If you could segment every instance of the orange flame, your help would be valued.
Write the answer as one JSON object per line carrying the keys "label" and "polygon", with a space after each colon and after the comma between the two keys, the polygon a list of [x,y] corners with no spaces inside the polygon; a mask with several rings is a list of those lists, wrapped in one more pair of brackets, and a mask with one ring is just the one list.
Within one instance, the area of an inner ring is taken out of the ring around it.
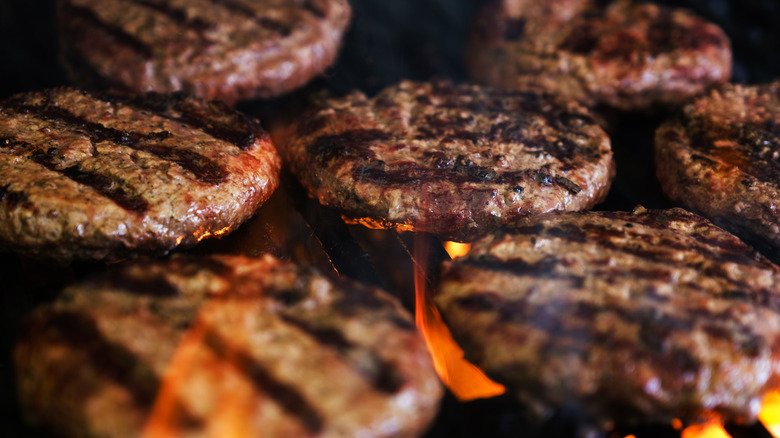
{"label": "orange flame", "polygon": [[[758,416],[759,420],[774,438],[780,438],[780,390],[769,391],[763,398],[762,403],[761,410]],[[712,421],[700,426],[692,426],[685,429],[682,434],[682,438],[730,438],[730,436],[721,425],[719,421]]]}
{"label": "orange flame", "polygon": [[201,344],[205,333],[205,326],[201,321],[197,321],[187,330],[179,344],[169,365],[152,409],[142,433],[142,437],[150,438],[155,437],[171,437],[177,434],[175,426],[171,424],[175,416],[178,397],[177,393],[178,389],[188,372],[195,366],[197,350]]}
{"label": "orange flame", "polygon": [[[416,262],[414,273],[416,300],[416,311],[415,320],[432,356],[435,368],[441,379],[459,400],[465,401],[496,396],[505,393],[504,386],[492,381],[478,368],[464,359],[462,350],[453,339],[449,330],[442,320],[439,312],[429,296],[425,283],[425,267]],[[415,239],[415,258],[419,261],[424,260],[422,239]]]}
{"label": "orange flame", "polygon": [[[219,230],[214,231],[214,232],[207,231],[203,232],[203,234],[198,237],[197,238],[198,243],[199,242],[206,238],[211,237],[219,237],[225,234],[231,230],[231,226],[227,226]],[[200,229],[197,233],[196,231],[196,236],[200,233]]]}
{"label": "orange flame", "polygon": [[[204,425],[206,436],[227,437],[246,437],[253,436],[250,412],[254,409],[256,394],[246,380],[245,376],[232,361],[221,358],[204,345],[209,325],[203,315],[212,309],[211,304],[207,301],[200,310],[193,323],[178,344],[164,376],[161,386],[141,434],[142,438],[170,438],[182,436],[181,400],[192,399],[193,389],[202,397],[213,399],[211,410]],[[209,390],[209,385],[203,382],[220,382]],[[192,385],[193,380],[202,385]]]}
{"label": "orange flame", "polygon": [[682,431],[681,438],[731,438],[731,436],[723,427],[722,423],[716,419],[700,425],[689,426]]}
{"label": "orange flame", "polygon": [[471,249],[471,244],[451,241],[444,242],[444,247],[446,251],[452,259],[465,255]]}
{"label": "orange flame", "polygon": [[762,400],[762,407],[758,417],[760,421],[774,438],[780,438],[780,390],[774,390],[767,393]]}

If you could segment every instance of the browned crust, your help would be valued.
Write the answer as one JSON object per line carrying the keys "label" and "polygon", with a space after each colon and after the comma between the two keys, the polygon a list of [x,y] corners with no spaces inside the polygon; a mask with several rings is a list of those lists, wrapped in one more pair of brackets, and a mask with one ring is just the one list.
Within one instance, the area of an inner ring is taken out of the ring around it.
{"label": "browned crust", "polygon": [[616,423],[653,422],[668,424],[674,417],[691,422],[707,412],[717,411],[725,421],[755,421],[763,391],[775,388],[780,354],[780,269],[733,236],[700,217],[681,209],[649,210],[639,209],[633,213],[607,212],[549,214],[522,220],[516,226],[474,243],[469,254],[445,265],[436,301],[456,339],[462,344],[468,358],[544,419],[558,409],[577,409],[585,421],[603,428]]}
{"label": "browned crust", "polygon": [[[316,271],[266,256],[257,260],[238,256],[214,256],[205,258],[175,257],[164,262],[132,264],[67,288],[56,302],[36,310],[27,320],[14,354],[21,402],[28,418],[66,437],[141,436],[146,427],[165,425],[169,436],[232,436],[295,437],[333,436],[412,437],[421,435],[437,412],[442,389],[425,346],[408,314],[394,298],[379,290],[345,280],[327,278]],[[149,419],[150,412],[167,411],[169,416]]]}
{"label": "browned crust", "polygon": [[476,20],[467,50],[469,74],[477,82],[514,88],[538,87],[579,100],[589,105],[603,104],[627,110],[641,110],[656,105],[677,105],[715,85],[727,82],[731,72],[731,52],[729,39],[721,29],[684,9],[647,4],[636,4],[629,0],[602,2],[587,0],[557,0],[542,8],[533,2],[513,1],[495,2],[487,4]]}
{"label": "browned crust", "polygon": [[657,175],[666,194],[672,199],[700,212],[719,225],[736,233],[761,249],[777,256],[780,245],[780,169],[776,163],[780,150],[780,81],[760,86],[728,86],[692,102],[676,117],[664,123],[656,132],[656,157]]}
{"label": "browned crust", "polygon": [[62,40],[66,63],[83,86],[111,86],[137,92],[157,91],[162,92],[184,91],[208,100],[220,99],[229,103],[256,98],[265,98],[285,93],[306,83],[334,62],[352,11],[346,0],[167,0],[65,0],[58,3],[57,21]]}
{"label": "browned crust", "polygon": [[254,213],[258,206],[268,198],[279,183],[280,160],[267,134],[258,123],[218,102],[207,102],[169,95],[145,95],[134,98],[120,99],[107,96],[98,97],[67,87],[15,96],[0,103],[0,247],[38,257],[66,259],[117,259],[141,253],[163,254],[178,246],[192,246],[203,238],[233,229]]}
{"label": "browned crust", "polygon": [[471,85],[455,85],[442,81],[423,83],[404,81],[370,99],[357,91],[343,98],[324,99],[313,106],[290,131],[290,138],[283,150],[293,171],[313,196],[353,218],[370,218],[371,223],[430,232],[444,238],[465,241],[470,240],[517,218],[554,210],[578,210],[590,208],[606,196],[614,172],[609,139],[584,107],[572,102],[561,102],[552,96],[534,92],[515,92]]}

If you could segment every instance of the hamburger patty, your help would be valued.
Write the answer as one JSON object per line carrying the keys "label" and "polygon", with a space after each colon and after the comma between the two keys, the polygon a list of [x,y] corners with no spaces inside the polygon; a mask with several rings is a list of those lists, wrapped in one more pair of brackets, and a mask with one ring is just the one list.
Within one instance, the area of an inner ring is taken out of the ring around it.
{"label": "hamburger patty", "polygon": [[777,161],[780,154],[780,80],[770,84],[755,86],[732,85],[711,93],[690,103],[675,117],[662,124],[656,132],[656,157],[657,175],[665,192],[670,198],[699,212],[717,224],[739,235],[777,259],[780,255],[780,166]]}
{"label": "hamburger patty", "polygon": [[589,105],[607,105],[626,110],[641,110],[658,104],[676,105],[714,85],[727,82],[731,72],[731,50],[728,38],[721,29],[686,10],[624,0],[608,1],[586,0],[559,0],[543,3],[520,0],[502,0],[487,4],[476,19],[467,49],[469,75],[477,82],[512,88],[538,87],[576,99]]}
{"label": "hamburger patty", "polygon": [[92,95],[66,87],[14,96],[0,103],[0,247],[34,256],[65,259],[118,259],[138,253],[163,254],[178,246],[190,246],[208,236],[227,232],[251,216],[277,186],[280,161],[266,133],[256,122],[218,102],[206,102],[173,95],[148,94],[126,99]]}
{"label": "hamburger patty", "polygon": [[130,264],[67,288],[55,302],[38,309],[27,319],[14,354],[20,398],[27,417],[67,437],[92,437],[161,436],[363,437],[411,437],[420,435],[437,411],[442,389],[425,346],[408,314],[397,301],[381,291],[343,279],[328,278],[311,269],[266,256],[258,260],[239,256],[213,256],[204,258],[178,257],[158,263]]}
{"label": "hamburger patty", "polygon": [[84,86],[99,87],[109,86],[136,92],[158,91],[165,92],[184,91],[206,99],[222,99],[229,103],[260,97],[276,96],[303,85],[330,65],[336,57],[342,36],[349,22],[351,10],[347,0],[64,0],[58,3],[57,20],[66,62],[76,79]]}
{"label": "hamburger patty", "polygon": [[614,172],[609,139],[584,107],[573,102],[564,102],[544,93],[507,91],[472,85],[455,85],[442,81],[423,83],[404,81],[369,98],[357,91],[345,97],[319,100],[290,130],[287,146],[282,149],[293,171],[313,196],[353,218],[369,218],[364,223],[430,232],[446,239],[469,240],[517,218],[554,210],[578,210],[592,207],[606,196]]}
{"label": "hamburger patty", "polygon": [[602,430],[615,423],[654,422],[669,424],[674,417],[690,422],[709,410],[719,413],[725,421],[754,421],[760,406],[760,396],[776,383],[780,341],[780,269],[736,238],[699,216],[679,209],[649,211],[639,207],[633,213],[619,212],[555,213],[521,220],[517,226],[474,243],[469,254],[446,264],[435,300],[453,334],[471,360],[541,418],[546,418],[558,409],[578,410],[585,422]]}

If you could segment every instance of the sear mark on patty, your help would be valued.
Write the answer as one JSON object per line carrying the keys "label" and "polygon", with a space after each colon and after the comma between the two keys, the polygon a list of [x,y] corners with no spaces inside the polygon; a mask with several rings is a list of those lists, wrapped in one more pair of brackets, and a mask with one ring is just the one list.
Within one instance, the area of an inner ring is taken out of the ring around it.
{"label": "sear mark on patty", "polygon": [[163,2],[151,0],[129,0],[137,4],[153,10],[167,17],[174,22],[193,30],[202,36],[204,31],[208,30],[213,27],[213,24],[206,22],[199,17],[190,18],[187,13],[186,9],[174,7],[167,1]]}
{"label": "sear mark on patty", "polygon": [[304,320],[290,316],[282,315],[282,320],[306,333],[320,344],[335,349],[353,367],[371,383],[373,387],[379,391],[391,394],[397,393],[404,385],[403,379],[394,366],[362,347],[354,344],[347,339],[342,331],[328,327],[318,327]]}
{"label": "sear mark on patty", "polygon": [[108,339],[101,332],[95,321],[90,317],[81,313],[69,311],[70,312],[53,312],[47,316],[45,334],[52,342],[61,343],[74,347],[86,352],[89,357],[89,363],[94,366],[94,371],[103,375],[120,385],[131,394],[133,398],[139,406],[150,406],[154,401],[160,385],[160,379],[151,368],[134,353],[122,345]]}
{"label": "sear mark on patty", "polygon": [[[247,116],[220,102],[210,102],[209,105],[215,105],[215,110],[229,115],[229,121],[218,120],[206,111],[188,102],[182,93],[175,93],[171,96],[155,93],[148,93],[145,95],[137,97],[127,102],[129,105],[154,111],[163,117],[167,117],[204,132],[216,138],[230,143],[242,150],[248,150],[258,138],[258,133],[251,128],[252,123]],[[179,112],[178,116],[167,115],[168,111]],[[267,133],[263,132],[259,134],[267,138]]]}
{"label": "sear mark on patty", "polygon": [[278,380],[260,363],[248,353],[232,345],[230,341],[218,334],[215,330],[211,329],[205,335],[204,344],[218,356],[236,365],[252,382],[260,393],[268,396],[277,402],[284,411],[296,417],[307,430],[313,434],[323,431],[325,421],[320,414],[293,385]]}
{"label": "sear mark on patty", "polygon": [[52,171],[56,172],[77,183],[92,188],[124,209],[140,214],[145,213],[150,206],[141,194],[135,192],[127,181],[113,175],[107,175],[82,168],[79,164],[62,169],[58,168],[52,156],[41,150],[36,150],[28,158]]}
{"label": "sear mark on patty", "polygon": [[[167,131],[162,131],[147,133],[140,133],[107,127],[99,123],[91,122],[64,109],[50,105],[37,106],[24,104],[19,102],[13,102],[4,108],[10,111],[42,118],[51,121],[65,124],[67,128],[86,136],[95,143],[106,141],[141,151],[146,151],[164,160],[173,162],[190,172],[201,182],[209,184],[219,184],[227,179],[228,173],[224,168],[211,159],[191,150],[161,145],[156,143],[171,137],[171,133]],[[56,163],[49,163],[52,167]]]}
{"label": "sear mark on patty", "polygon": [[61,6],[67,14],[88,22],[88,26],[93,26],[107,34],[112,39],[120,45],[127,47],[138,53],[145,58],[153,58],[153,48],[133,35],[127,32],[118,26],[102,21],[93,10],[86,7],[77,6],[70,2],[62,2]]}

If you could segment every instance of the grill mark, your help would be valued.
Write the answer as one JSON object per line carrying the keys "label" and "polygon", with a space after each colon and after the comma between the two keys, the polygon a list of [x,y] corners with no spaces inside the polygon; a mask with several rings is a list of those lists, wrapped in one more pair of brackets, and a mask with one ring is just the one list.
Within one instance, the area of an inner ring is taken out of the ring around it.
{"label": "grill mark", "polygon": [[150,153],[162,159],[173,162],[192,173],[198,180],[204,183],[214,185],[220,184],[228,178],[229,174],[225,169],[209,158],[191,150],[181,149],[160,145],[147,144],[145,145],[137,145],[134,149],[142,150]]}
{"label": "grill mark", "polygon": [[201,130],[216,138],[230,143],[242,150],[247,150],[254,144],[255,140],[268,138],[267,132],[261,131],[259,136],[251,127],[253,123],[247,116],[233,109],[220,101],[213,101],[208,104],[217,106],[217,109],[231,116],[233,123],[231,124],[218,121],[211,118],[200,109],[194,105],[185,101],[181,101],[174,107],[182,113],[182,118],[188,125]]}
{"label": "grill mark", "polygon": [[118,205],[126,210],[132,211],[141,214],[147,212],[149,207],[148,202],[140,194],[136,193],[130,188],[125,188],[126,182],[118,178],[89,171],[85,171],[80,165],[73,166],[60,170],[48,166],[44,161],[40,161],[34,158],[35,161],[48,167],[50,170],[54,170],[62,174],[66,177],[78,183],[92,188]]}
{"label": "grill mark", "polygon": [[631,344],[630,348],[636,351],[640,344],[655,353],[666,354],[675,350],[671,341],[675,333],[689,332],[698,328],[704,330],[713,338],[735,342],[745,349],[754,351],[762,344],[762,339],[754,335],[745,326],[741,332],[728,325],[732,319],[728,313],[715,313],[703,308],[693,309],[684,309],[688,312],[677,315],[662,314],[658,309],[645,307],[631,308],[609,303],[595,304],[590,302],[555,299],[543,304],[533,304],[524,299],[506,300],[497,292],[483,292],[478,295],[473,295],[456,299],[453,305],[471,312],[489,312],[497,314],[501,323],[523,324],[545,332],[555,337],[572,339],[588,344],[596,342],[600,345],[613,347],[618,344],[626,341],[616,339],[609,333],[597,333],[589,329],[594,326],[590,323],[600,314],[612,314],[623,323],[640,327],[637,345]]}
{"label": "grill mark", "polygon": [[[133,149],[147,152],[163,160],[175,163],[184,169],[192,173],[198,181],[208,184],[216,185],[225,181],[229,175],[227,171],[213,160],[194,151],[144,142],[165,140],[173,135],[167,131],[162,131],[142,134],[132,131],[126,131],[114,129],[95,122],[91,122],[64,109],[50,105],[42,106],[27,105],[16,102],[11,104],[7,107],[13,111],[40,117],[50,121],[65,123],[68,128],[88,137],[92,142],[97,143],[107,141]],[[47,167],[53,170],[53,163],[48,163]]]}
{"label": "grill mark", "polygon": [[321,1],[315,0],[305,0],[303,4],[303,8],[311,13],[315,16],[319,18],[326,18],[328,10],[323,8]]}
{"label": "grill mark", "polygon": [[65,47],[63,55],[75,74],[83,78],[86,83],[91,84],[89,88],[98,89],[111,89],[126,93],[131,93],[132,91],[128,85],[121,82],[118,78],[106,76],[74,50],[70,50]]}
{"label": "grill mark", "polygon": [[[595,263],[590,273],[594,277],[609,279],[619,279],[629,275],[637,279],[671,281],[673,271],[678,270],[682,267],[696,271],[726,284],[731,291],[752,290],[750,294],[736,294],[728,291],[721,294],[709,294],[714,298],[745,301],[755,306],[767,308],[773,311],[780,311],[780,296],[765,288],[754,290],[747,283],[727,277],[720,263],[724,262],[743,263],[749,266],[753,265],[752,258],[743,258],[727,252],[723,253],[713,252],[711,247],[699,247],[695,243],[673,245],[682,250],[694,250],[705,253],[716,263],[703,263],[686,259],[682,261],[671,260],[662,249],[670,243],[665,240],[646,247],[615,244],[609,240],[609,235],[622,237],[630,234],[598,224],[587,224],[578,227],[570,225],[562,227],[546,227],[539,225],[507,230],[511,233],[523,235],[557,237],[580,243],[591,242],[613,251],[631,255],[645,260],[641,264],[652,264],[656,267],[641,268],[637,267],[626,270],[616,268],[600,269]],[[518,272],[518,275],[525,275],[540,279],[557,278],[550,275],[558,262],[552,255],[542,259],[544,263],[538,267],[538,272],[534,272],[535,267],[519,259],[499,260],[491,256],[481,256],[479,260],[465,259],[459,263],[496,271]],[[758,266],[764,269],[774,269],[766,262]],[[589,226],[594,235],[588,235],[585,229]],[[693,285],[684,285],[694,290],[699,290]],[[635,237],[643,236],[637,233]]]}
{"label": "grill mark", "polygon": [[102,21],[95,12],[86,7],[76,6],[69,2],[61,2],[63,10],[65,13],[79,18],[87,22],[91,25],[101,30],[114,39],[118,43],[131,49],[137,52],[145,58],[153,58],[153,47],[140,40],[120,27]]}
{"label": "grill mark", "polygon": [[52,171],[56,172],[77,183],[93,189],[119,206],[124,209],[138,214],[142,214],[148,211],[149,204],[140,194],[136,193],[129,187],[127,182],[111,175],[105,175],[83,169],[80,164],[62,169],[57,168],[53,157],[41,150],[36,150],[28,157],[33,161],[43,166]]}
{"label": "grill mark", "polygon": [[254,10],[241,2],[234,0],[210,0],[214,3],[224,7],[230,11],[241,15],[252,20],[262,27],[281,36],[287,36],[291,33],[293,29],[291,25],[269,17],[261,16],[257,16]]}
{"label": "grill mark", "polygon": [[[543,137],[538,134],[531,139],[522,132],[527,128],[521,120],[515,123],[501,122],[492,126],[489,131],[479,132],[471,132],[460,129],[453,132],[447,132],[448,128],[446,124],[462,126],[461,122],[457,120],[434,119],[432,124],[428,119],[423,128],[419,128],[415,139],[445,144],[454,142],[463,143],[467,141],[473,142],[519,144],[523,146],[522,153],[538,156],[542,154],[547,154],[560,161],[565,165],[572,167],[574,162],[578,160],[589,162],[597,162],[602,156],[598,148],[594,146],[580,146],[573,140],[564,136],[552,137]],[[580,119],[576,114],[562,114],[544,115],[550,126],[560,125]]]}
{"label": "grill mark", "polygon": [[134,3],[153,10],[167,17],[174,22],[182,26],[188,27],[196,32],[203,37],[203,32],[213,27],[212,23],[209,23],[198,17],[192,18],[188,17],[185,9],[172,7],[167,1],[163,2],[159,2],[150,0],[129,0]]}
{"label": "grill mark", "polygon": [[[642,275],[646,278],[651,279],[669,276],[672,271],[685,267],[710,276],[726,283],[732,288],[750,289],[749,285],[741,281],[728,278],[720,268],[719,263],[730,262],[748,266],[752,265],[751,259],[745,260],[728,253],[713,252],[711,248],[700,248],[691,241],[690,245],[680,244],[668,239],[662,239],[652,245],[642,246],[638,244],[633,245],[619,244],[612,242],[606,237],[607,232],[600,236],[589,236],[584,230],[570,229],[562,230],[553,227],[551,236],[560,231],[561,237],[580,242],[591,242],[609,250],[634,256],[644,260],[644,263],[651,263],[659,265],[666,269],[667,274],[663,274],[658,277]],[[680,261],[670,259],[667,247],[684,251],[692,250],[707,253],[710,260],[716,262],[705,264],[687,259]],[[641,270],[635,267],[632,273],[641,274]],[[615,272],[615,276],[620,276],[621,272]]]}
{"label": "grill mark", "polygon": [[148,409],[154,401],[161,382],[149,365],[145,363],[134,353],[125,346],[105,338],[92,318],[84,314],[72,311],[51,313],[46,316],[46,321],[45,331],[56,331],[56,340],[64,343],[72,348],[85,352],[89,358],[89,363],[94,365],[94,371],[118,384],[129,393],[139,406]]}
{"label": "grill mark", "polygon": [[[770,262],[759,258],[738,240],[729,238],[709,237],[698,235],[680,241],[660,235],[650,235],[637,231],[633,227],[615,228],[605,224],[594,223],[572,224],[562,223],[555,226],[547,226],[539,224],[532,227],[510,228],[506,232],[516,235],[537,235],[555,237],[581,243],[589,241],[619,252],[623,247],[610,242],[610,238],[645,240],[649,237],[653,237],[653,245],[645,247],[625,248],[635,255],[657,261],[667,258],[665,249],[706,253],[708,258],[717,263],[734,263],[747,266],[753,266],[763,269],[774,269]],[[610,219],[636,222],[654,229],[668,229],[668,220],[692,221],[692,216],[681,216],[669,211],[656,213],[664,215],[662,219],[654,214],[649,218],[633,215],[628,217],[623,214],[603,213],[602,216]]]}
{"label": "grill mark", "polygon": [[[181,123],[206,133],[217,139],[230,143],[242,150],[249,150],[257,139],[268,140],[268,134],[260,129],[253,129],[254,123],[244,114],[219,101],[212,101],[207,103],[230,118],[233,123],[226,123],[210,117],[208,113],[187,100],[183,93],[164,94],[151,92],[122,102],[136,109],[150,111],[161,117]],[[166,113],[172,110],[181,113],[180,117]]]}
{"label": "grill mark", "polygon": [[128,145],[141,140],[161,140],[172,135],[166,131],[144,134],[140,134],[133,131],[125,131],[107,127],[101,124],[89,121],[63,108],[49,104],[41,105],[31,105],[16,101],[9,101],[5,109],[18,114],[24,114],[50,121],[64,123],[72,130],[88,137],[93,142],[109,141],[117,144]]}
{"label": "grill mark", "polygon": [[378,296],[372,289],[361,284],[349,281],[342,277],[338,276],[329,276],[328,279],[343,293],[340,298],[333,303],[334,311],[338,312],[350,317],[359,316],[363,316],[367,311],[382,312],[389,317],[389,321],[397,328],[406,331],[412,331],[416,330],[416,326],[412,322],[400,317],[395,311],[387,311],[394,308],[392,304]]}
{"label": "grill mark", "polygon": [[394,394],[401,390],[404,384],[403,378],[390,363],[377,356],[373,353],[351,343],[342,332],[330,327],[316,327],[305,321],[286,315],[279,315],[283,321],[295,327],[315,339],[319,344],[333,348],[348,361],[353,368],[370,382],[374,389],[387,394]]}
{"label": "grill mark", "polygon": [[336,134],[329,134],[320,136],[314,139],[311,144],[307,146],[307,151],[314,156],[326,163],[337,159],[350,158],[354,157],[357,158],[369,159],[373,157],[368,148],[377,142],[384,142],[393,139],[392,135],[384,131],[377,129],[355,129]]}
{"label": "grill mark", "polygon": [[[524,183],[534,182],[538,185],[551,186],[559,186],[576,195],[582,188],[574,182],[563,177],[555,177],[544,171],[533,169],[498,173],[492,167],[484,166],[478,166],[463,157],[454,160],[436,159],[429,167],[422,164],[407,162],[394,164],[397,168],[390,167],[385,162],[368,157],[366,149],[350,150],[337,144],[328,142],[315,144],[319,148],[323,148],[319,155],[326,162],[339,157],[352,157],[361,152],[367,155],[357,157],[364,160],[367,164],[355,167],[352,172],[353,178],[360,181],[368,181],[383,185],[403,185],[411,183],[418,183],[435,182],[445,180],[454,184],[477,183],[490,183],[514,187]],[[328,154],[332,153],[333,157],[323,158]]]}
{"label": "grill mark", "polygon": [[556,272],[556,267],[560,265],[566,265],[565,261],[554,256],[547,256],[538,261],[530,263],[520,258],[515,258],[503,260],[490,255],[483,255],[476,258],[467,258],[463,259],[457,264],[464,266],[496,272],[508,273],[517,276],[527,276],[535,279],[556,280],[570,281],[576,289],[584,286],[584,277],[566,272],[562,273]]}
{"label": "grill mark", "polygon": [[284,411],[299,419],[303,427],[312,434],[321,433],[324,427],[324,420],[318,411],[292,385],[279,381],[272,375],[258,362],[247,353],[234,346],[227,340],[211,329],[205,335],[204,344],[219,357],[232,363],[251,380],[256,389],[263,395],[267,395],[274,399]]}
{"label": "grill mark", "polygon": [[626,230],[622,232],[616,229],[610,229],[598,224],[584,224],[582,228],[583,234],[580,241],[591,240],[613,250],[619,251],[623,249],[635,255],[655,261],[669,259],[667,249],[687,252],[692,251],[707,254],[707,258],[716,263],[733,263],[745,266],[757,267],[763,269],[775,269],[768,261],[757,261],[746,246],[735,240],[728,242],[723,239],[696,237],[685,239],[681,241],[660,235],[653,236],[653,244],[645,246],[622,246],[609,241],[608,237],[623,237],[640,241],[644,240],[649,236],[639,232]]}

